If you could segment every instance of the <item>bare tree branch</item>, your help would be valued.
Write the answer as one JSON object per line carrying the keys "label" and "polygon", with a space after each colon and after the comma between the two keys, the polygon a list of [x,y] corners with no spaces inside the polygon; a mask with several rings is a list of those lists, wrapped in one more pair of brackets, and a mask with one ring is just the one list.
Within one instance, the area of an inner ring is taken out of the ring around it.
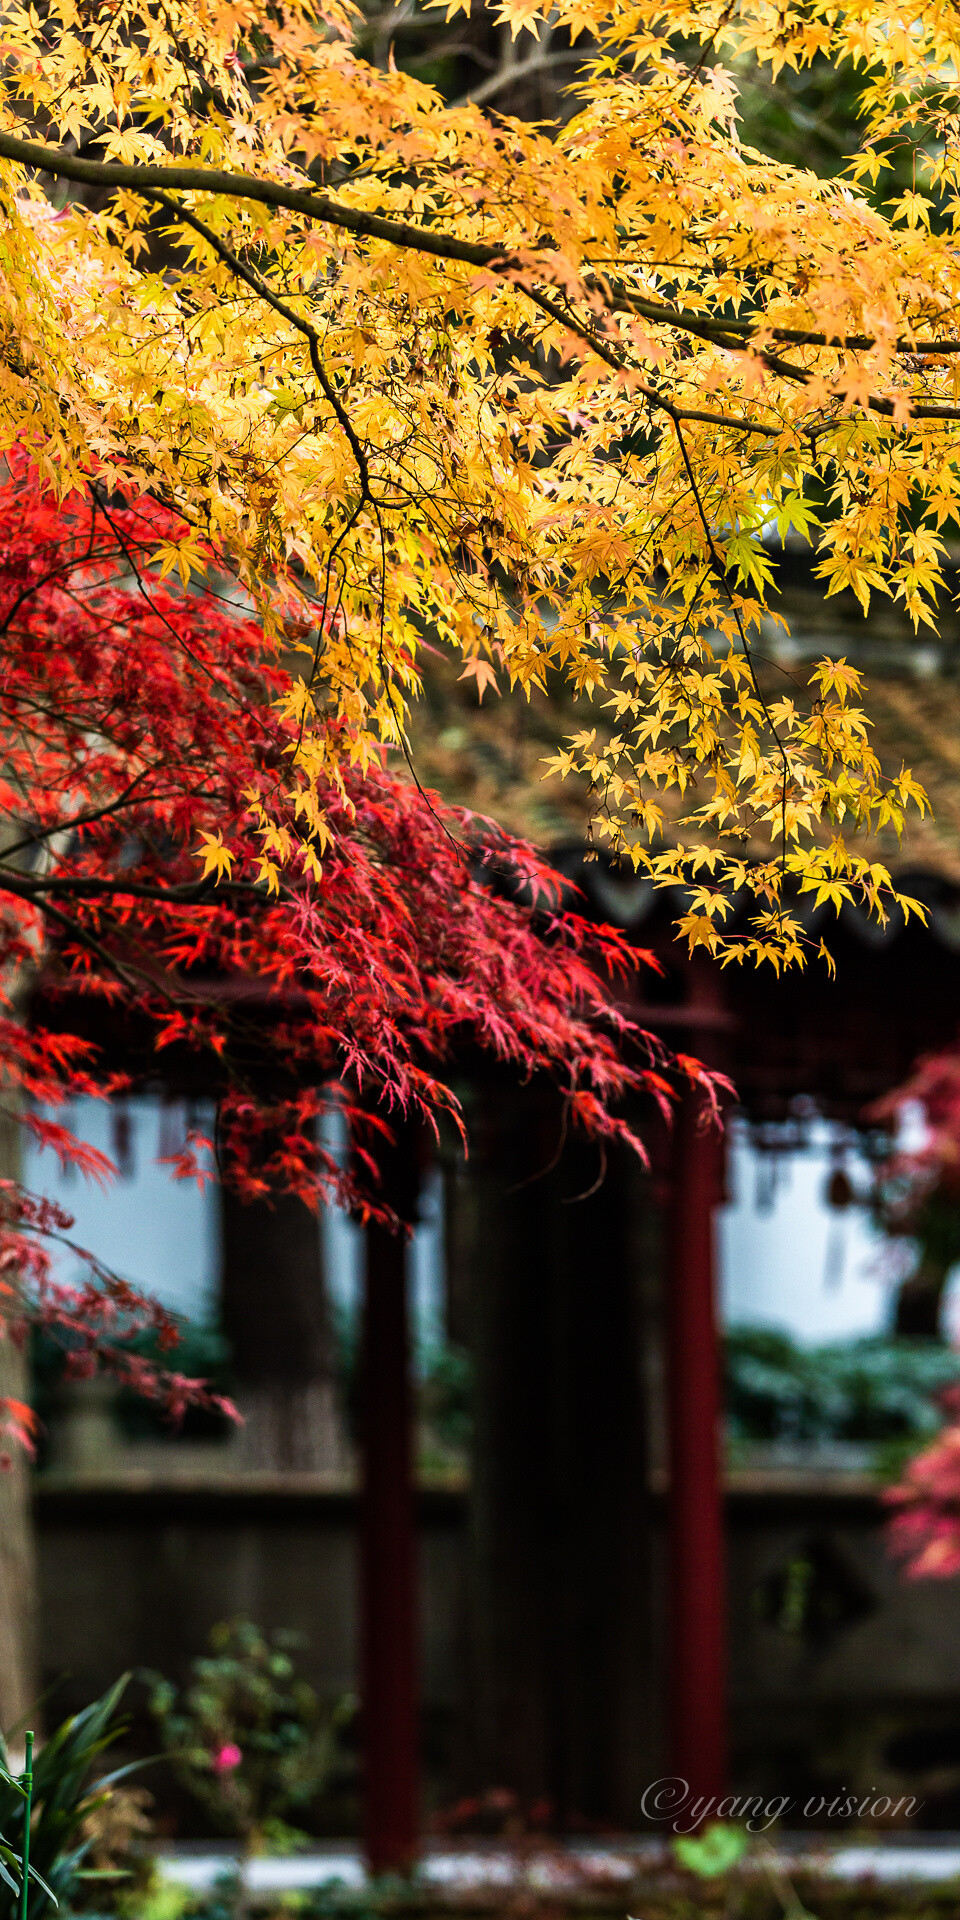
{"label": "bare tree branch", "polygon": [[507,68],[501,68],[451,104],[456,107],[470,104],[481,105],[517,84],[574,65],[584,65],[584,55],[582,51],[571,49],[551,54],[538,54]]}

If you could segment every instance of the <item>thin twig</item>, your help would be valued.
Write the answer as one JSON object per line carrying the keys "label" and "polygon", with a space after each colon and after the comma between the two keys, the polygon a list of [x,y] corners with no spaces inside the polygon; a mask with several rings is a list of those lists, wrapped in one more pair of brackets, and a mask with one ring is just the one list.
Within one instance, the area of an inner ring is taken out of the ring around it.
{"label": "thin twig", "polygon": [[781,874],[785,873],[787,840],[786,815],[788,785],[790,776],[789,762],[786,749],[774,722],[766,699],[760,687],[755,664],[739,609],[734,599],[727,569],[717,549],[690,460],[680,424],[675,423],[678,442],[707,543],[713,570],[722,583],[734,617],[756,697],[766,719],[782,762],[781,805]]}

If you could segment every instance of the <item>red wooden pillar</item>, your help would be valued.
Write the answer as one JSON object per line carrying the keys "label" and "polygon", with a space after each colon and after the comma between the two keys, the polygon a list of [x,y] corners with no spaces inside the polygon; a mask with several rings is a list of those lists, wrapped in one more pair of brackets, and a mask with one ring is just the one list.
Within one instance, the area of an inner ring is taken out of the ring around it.
{"label": "red wooden pillar", "polygon": [[723,1795],[726,1771],[726,1652],[721,1439],[721,1392],[715,1288],[714,1211],[719,1198],[722,1140],[716,1127],[701,1129],[695,1097],[683,1097],[675,1118],[667,1267],[667,1332],[669,1428],[669,1704],[671,1771],[689,1783],[693,1797]]}
{"label": "red wooden pillar", "polygon": [[[361,1351],[361,1443],[362,1475],[360,1540],[362,1769],[363,1836],[368,1865],[372,1873],[403,1872],[413,1864],[419,1843],[418,1668],[416,1536],[412,1436],[413,1417],[405,1236],[371,1223],[365,1232],[365,1278]],[[396,1149],[378,1149],[384,1193],[402,1221],[414,1219],[418,1181],[412,1146],[403,1138]]]}

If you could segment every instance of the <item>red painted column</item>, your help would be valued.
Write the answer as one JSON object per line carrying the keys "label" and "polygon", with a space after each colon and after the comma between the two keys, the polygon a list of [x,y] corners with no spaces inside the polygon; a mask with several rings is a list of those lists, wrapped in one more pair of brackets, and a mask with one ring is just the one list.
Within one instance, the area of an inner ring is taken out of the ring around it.
{"label": "red painted column", "polygon": [[721,1390],[715,1286],[714,1211],[719,1198],[722,1142],[716,1126],[701,1130],[695,1097],[683,1097],[675,1118],[667,1264],[667,1329],[669,1432],[669,1712],[671,1771],[688,1782],[694,1796],[722,1796],[727,1765],[725,1599],[721,1438]]}
{"label": "red painted column", "polygon": [[[365,1279],[361,1352],[361,1461],[360,1587],[363,1839],[369,1868],[373,1873],[404,1872],[415,1860],[419,1846],[418,1660],[415,1490],[413,1472],[411,1353],[406,1272],[407,1241],[372,1223],[365,1231]],[[378,1149],[384,1193],[402,1220],[414,1218],[418,1182],[414,1159],[404,1140],[396,1150]]]}

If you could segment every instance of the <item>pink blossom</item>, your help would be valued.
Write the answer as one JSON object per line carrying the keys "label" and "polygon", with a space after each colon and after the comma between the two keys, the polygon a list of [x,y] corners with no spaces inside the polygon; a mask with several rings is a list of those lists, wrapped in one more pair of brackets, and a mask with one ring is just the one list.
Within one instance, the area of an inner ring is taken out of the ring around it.
{"label": "pink blossom", "polygon": [[223,1743],[211,1752],[211,1764],[215,1773],[220,1774],[229,1773],[241,1764],[243,1756],[239,1745],[232,1743]]}

